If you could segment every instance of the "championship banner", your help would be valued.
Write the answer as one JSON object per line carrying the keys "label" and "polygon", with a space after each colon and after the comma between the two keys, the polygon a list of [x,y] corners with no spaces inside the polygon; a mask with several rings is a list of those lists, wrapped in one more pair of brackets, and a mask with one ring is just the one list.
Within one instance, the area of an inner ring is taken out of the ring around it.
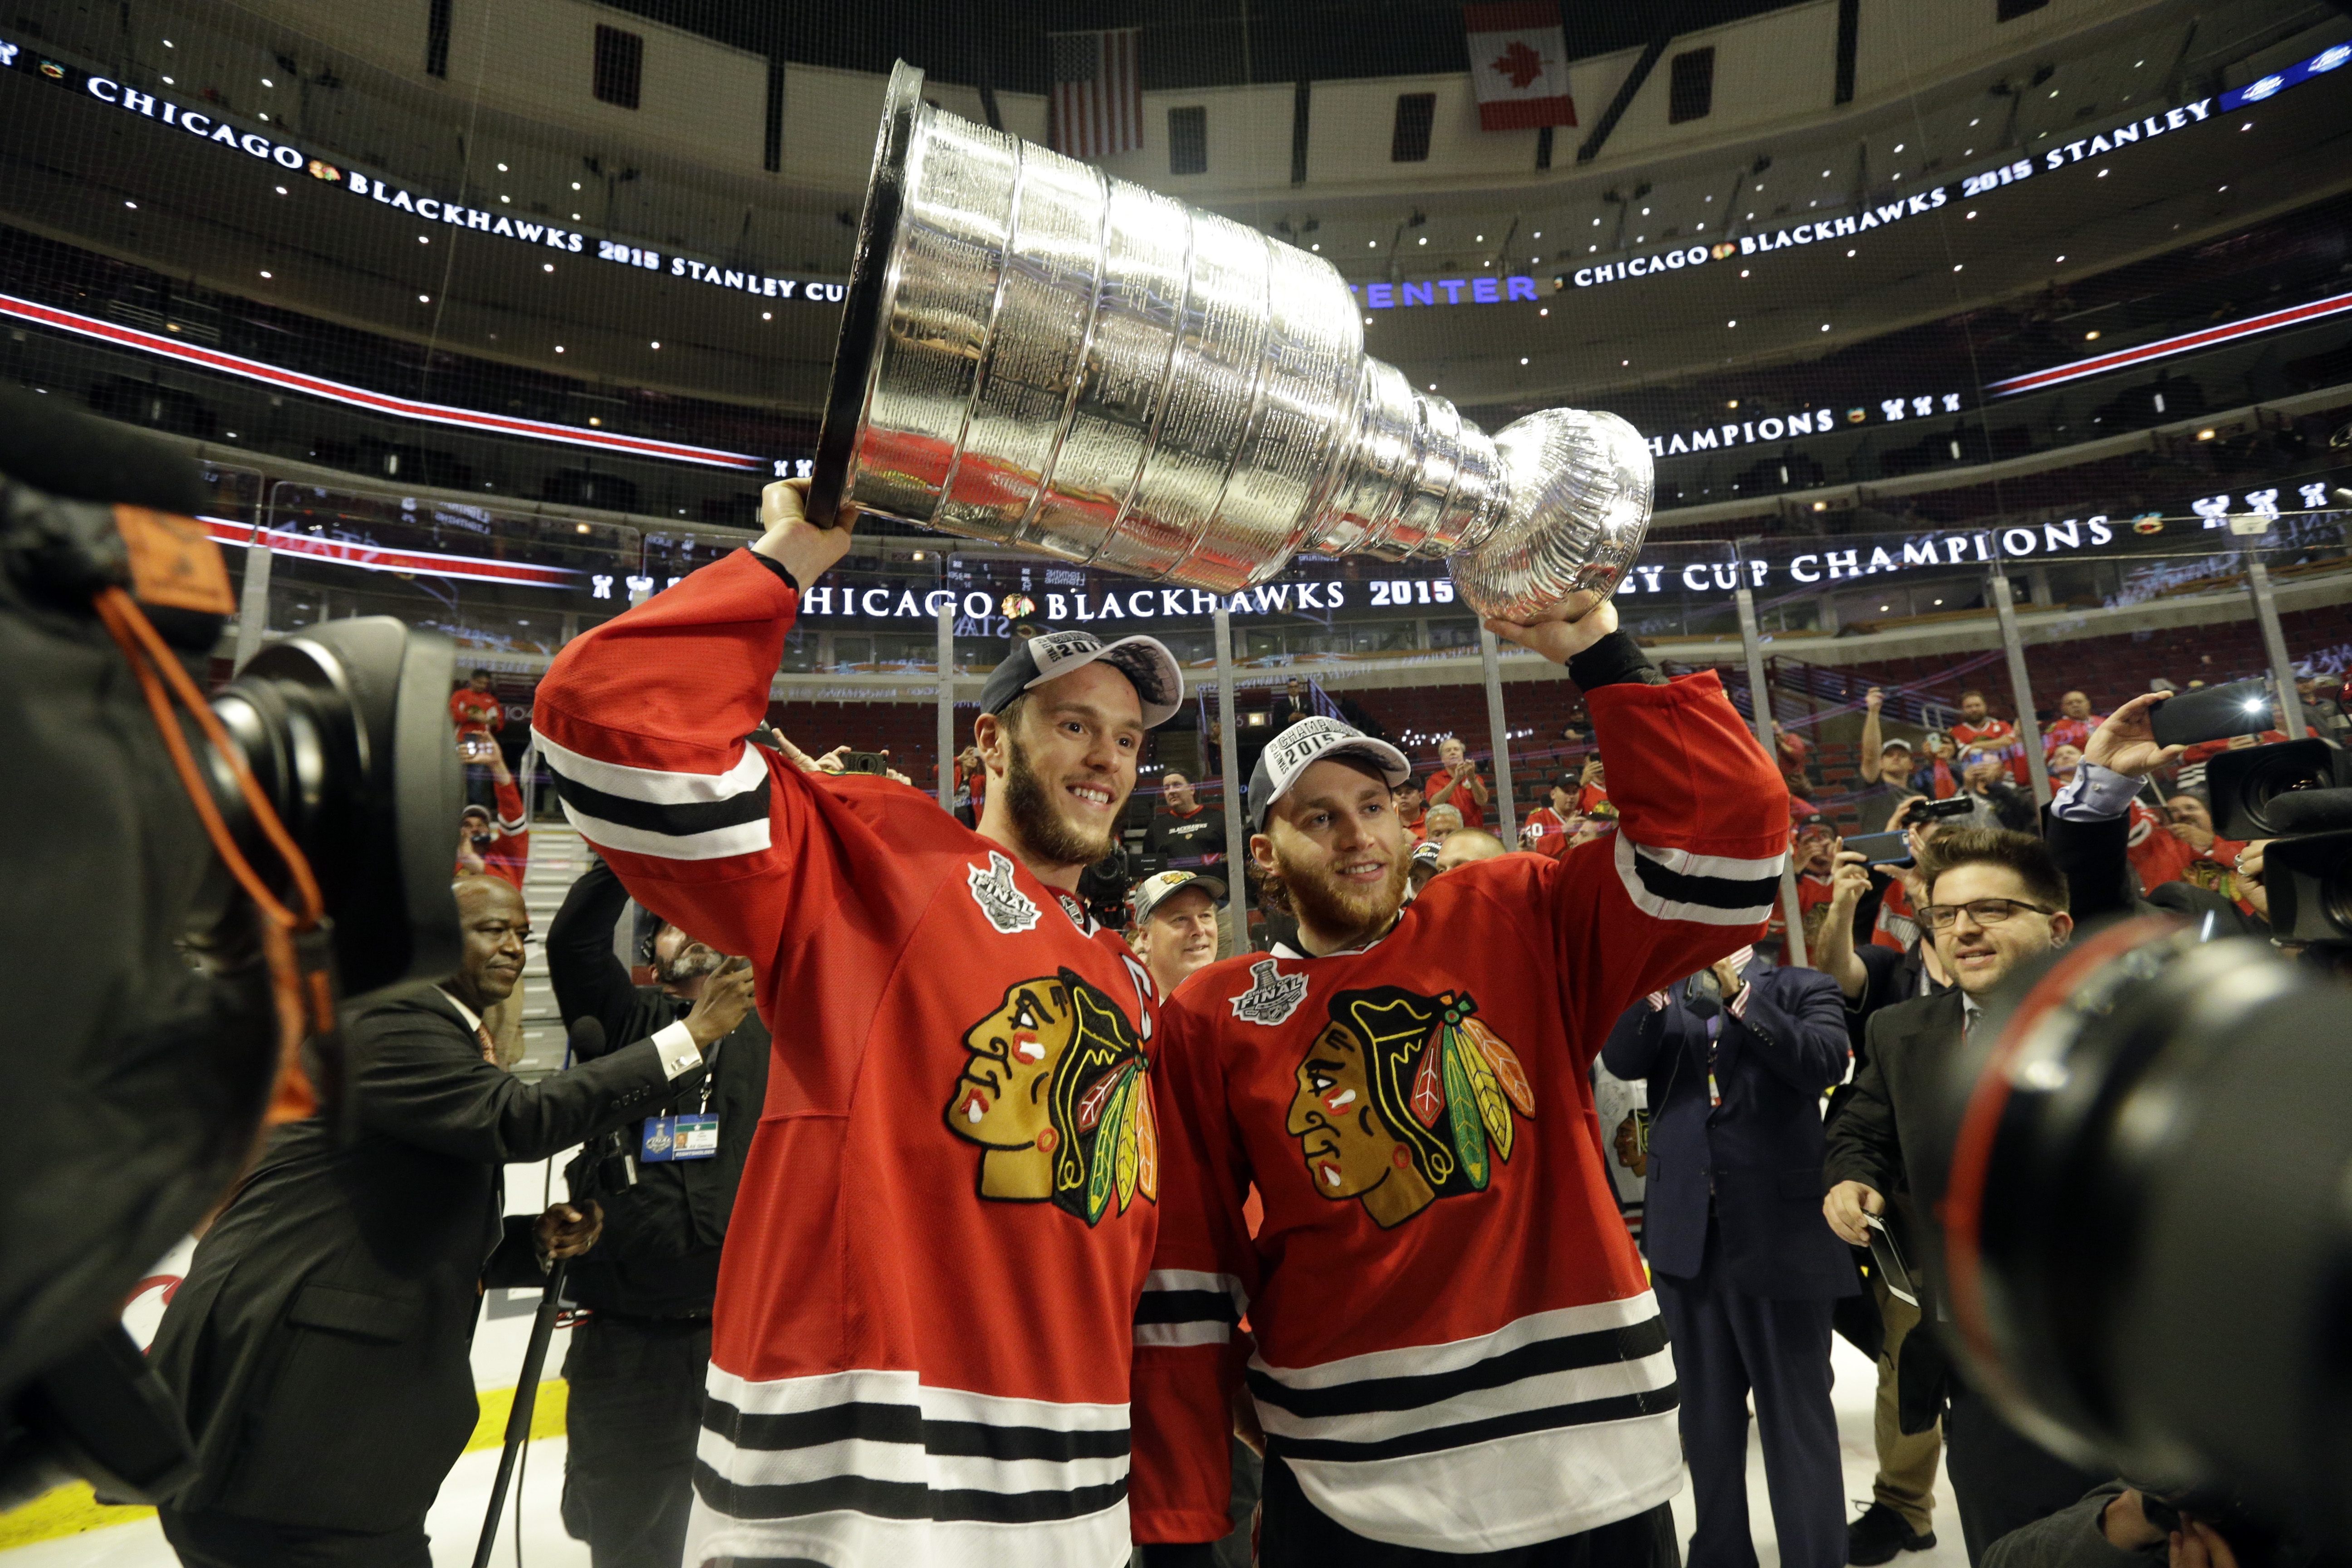
{"label": "championship banner", "polygon": [[1568,79],[1566,47],[1556,0],[1510,0],[1507,3],[1465,5],[1464,13],[1471,72],[1483,131],[1494,132],[1578,123]]}

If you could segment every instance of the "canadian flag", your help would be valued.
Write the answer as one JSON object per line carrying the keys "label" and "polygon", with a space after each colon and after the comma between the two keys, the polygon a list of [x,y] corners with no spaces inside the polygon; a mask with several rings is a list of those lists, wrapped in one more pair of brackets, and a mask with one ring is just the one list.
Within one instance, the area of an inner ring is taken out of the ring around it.
{"label": "canadian flag", "polygon": [[1556,0],[1506,0],[1502,3],[1465,5],[1464,11],[1469,58],[1482,130],[1491,132],[1578,123],[1569,88],[1565,44]]}

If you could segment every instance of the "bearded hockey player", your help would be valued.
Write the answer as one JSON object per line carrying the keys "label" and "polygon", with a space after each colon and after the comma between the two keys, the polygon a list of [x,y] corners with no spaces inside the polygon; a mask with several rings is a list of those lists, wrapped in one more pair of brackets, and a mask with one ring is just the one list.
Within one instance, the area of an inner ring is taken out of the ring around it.
{"label": "bearded hockey player", "polygon": [[1152,981],[1115,934],[1097,929],[1074,892],[1081,869],[1105,854],[1133,784],[1145,732],[1181,709],[1181,674],[1158,641],[1058,632],[1024,640],[989,679],[973,734],[989,778],[977,832],[913,789],[876,776],[804,773],[746,738],[759,723],[803,593],[849,548],[850,531],[806,524],[798,488],[769,487],[764,537],[568,645],[541,685],[533,721],[568,816],[648,909],[755,963],[760,1010],[775,1040],[765,1111],[747,1159],[720,1270],[688,1562],[1101,1568],[1128,1558],[1129,1381],[1133,1312],[1149,1263],[1160,1199]]}
{"label": "bearded hockey player", "polygon": [[[1667,1500],[1680,1484],[1675,1373],[1663,1323],[1607,1177],[1589,1072],[1614,1019],[1634,1000],[1756,939],[1768,917],[1789,834],[1786,786],[1709,672],[1668,683],[1603,603],[1580,621],[1487,626],[1567,666],[1586,699],[1620,816],[1616,834],[1553,857],[1520,852],[1454,868],[1407,896],[1410,842],[1391,799],[1411,771],[1401,752],[1327,718],[1302,721],[1267,746],[1249,786],[1250,852],[1299,920],[1299,944],[1207,967],[1161,1012],[1158,1078],[1166,1131],[1160,1241],[1136,1327],[1134,1522],[1152,1568],[1190,1563],[1227,1528],[1228,1444],[1243,1314],[1255,1338],[1244,1381],[1267,1447],[1258,1561],[1263,1568],[1475,1562],[1503,1568],[1661,1568],[1678,1560]],[[1254,1238],[1241,1211],[1253,1183],[1265,1207]]]}

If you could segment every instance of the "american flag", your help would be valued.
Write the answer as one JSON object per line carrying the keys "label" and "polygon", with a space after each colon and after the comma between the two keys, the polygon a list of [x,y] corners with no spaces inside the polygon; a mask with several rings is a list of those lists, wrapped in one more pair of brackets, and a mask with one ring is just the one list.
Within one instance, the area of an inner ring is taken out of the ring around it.
{"label": "american flag", "polygon": [[1139,150],[1141,143],[1141,107],[1137,27],[1048,35],[1052,57],[1049,142],[1054,150],[1072,157],[1089,160]]}

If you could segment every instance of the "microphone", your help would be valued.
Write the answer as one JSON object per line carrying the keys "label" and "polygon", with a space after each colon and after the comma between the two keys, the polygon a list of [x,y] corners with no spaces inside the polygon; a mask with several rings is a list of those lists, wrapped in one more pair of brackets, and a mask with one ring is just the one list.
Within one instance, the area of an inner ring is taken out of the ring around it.
{"label": "microphone", "polygon": [[606,1032],[601,1021],[592,1016],[584,1016],[572,1021],[567,1027],[567,1067],[575,1062],[594,1059],[604,1053],[607,1038]]}
{"label": "microphone", "polygon": [[2330,831],[2352,827],[2352,786],[2288,791],[2270,799],[2262,809],[2265,821],[2282,836]]}
{"label": "microphone", "polygon": [[141,431],[84,414],[58,395],[42,395],[23,388],[0,388],[0,473],[58,498],[104,503],[124,503],[182,516],[193,516],[203,508],[203,492],[196,463],[187,455]]}

